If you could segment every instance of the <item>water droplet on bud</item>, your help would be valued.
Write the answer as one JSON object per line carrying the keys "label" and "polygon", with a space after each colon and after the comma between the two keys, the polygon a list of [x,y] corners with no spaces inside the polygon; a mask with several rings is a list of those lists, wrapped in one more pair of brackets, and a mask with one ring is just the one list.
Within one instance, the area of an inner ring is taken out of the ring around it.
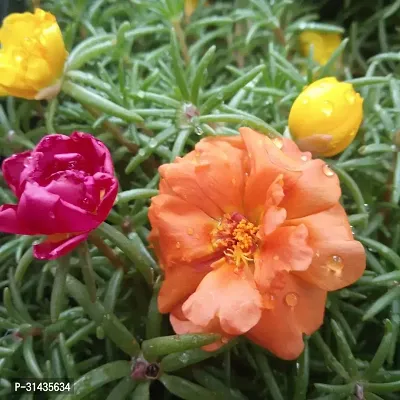
{"label": "water droplet on bud", "polygon": [[324,100],[322,104],[321,111],[328,117],[332,115],[334,107],[332,103],[330,101]]}
{"label": "water droplet on bud", "polygon": [[188,228],[187,231],[188,235],[193,235],[194,233],[194,232],[193,228]]}
{"label": "water droplet on bud", "polygon": [[302,101],[301,101],[303,105],[307,105],[309,102],[309,98],[307,97],[303,97]]}
{"label": "water droplet on bud", "polygon": [[181,248],[181,243],[180,242],[176,242],[176,248],[179,249]]}
{"label": "water droplet on bud", "polygon": [[349,104],[354,104],[356,99],[356,96],[354,91],[350,89],[351,90],[349,90],[345,93],[345,97]]}

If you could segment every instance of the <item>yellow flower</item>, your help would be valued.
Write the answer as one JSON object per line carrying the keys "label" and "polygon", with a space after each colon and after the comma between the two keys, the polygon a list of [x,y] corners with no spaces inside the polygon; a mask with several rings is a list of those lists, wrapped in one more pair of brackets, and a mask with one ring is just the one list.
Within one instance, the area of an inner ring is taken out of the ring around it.
{"label": "yellow flower", "polygon": [[341,35],[337,33],[330,33],[314,31],[304,31],[299,35],[299,39],[301,52],[304,56],[308,56],[310,51],[311,45],[313,45],[313,60],[321,65],[325,65],[330,58],[332,54],[340,44],[342,39]]}
{"label": "yellow flower", "polygon": [[184,8],[186,17],[190,17],[194,12],[196,9],[198,4],[198,0],[184,0]]}
{"label": "yellow flower", "polygon": [[326,157],[334,156],[347,148],[354,139],[363,119],[363,98],[356,92],[351,84],[337,81],[335,77],[327,77],[314,82],[305,88],[293,103],[289,117],[289,130],[300,148],[304,151],[310,151]]}
{"label": "yellow flower", "polygon": [[[191,17],[191,16],[195,11],[198,6],[199,0],[184,0],[184,12],[187,19]],[[209,4],[206,0],[205,5],[206,6],[210,5]]]}
{"label": "yellow flower", "polygon": [[0,96],[8,95],[30,99],[41,98],[40,92],[46,91],[51,86],[55,84],[62,74],[65,62],[68,55],[66,50],[61,32],[54,15],[37,8],[34,13],[14,13],[5,18],[0,29]]}

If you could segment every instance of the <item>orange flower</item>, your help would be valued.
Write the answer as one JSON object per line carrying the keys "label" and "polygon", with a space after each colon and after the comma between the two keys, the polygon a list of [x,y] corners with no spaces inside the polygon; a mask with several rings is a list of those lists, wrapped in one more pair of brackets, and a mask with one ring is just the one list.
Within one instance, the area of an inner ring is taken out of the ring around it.
{"label": "orange flower", "polygon": [[271,139],[248,128],[241,128],[239,137],[214,137],[201,140],[192,152],[172,163],[160,166],[160,194],[153,198],[149,216],[153,228],[149,238],[166,276],[157,299],[161,313],[170,313],[170,321],[177,334],[200,332],[216,332],[222,335],[221,341],[206,348],[213,351],[233,337],[243,334],[283,359],[296,359],[303,350],[303,334],[310,335],[322,325],[327,292],[345,287],[358,279],[365,269],[365,253],[361,244],[354,240],[345,211],[339,203],[341,192],[338,177],[322,160],[311,160],[311,153],[302,153],[290,139]]}

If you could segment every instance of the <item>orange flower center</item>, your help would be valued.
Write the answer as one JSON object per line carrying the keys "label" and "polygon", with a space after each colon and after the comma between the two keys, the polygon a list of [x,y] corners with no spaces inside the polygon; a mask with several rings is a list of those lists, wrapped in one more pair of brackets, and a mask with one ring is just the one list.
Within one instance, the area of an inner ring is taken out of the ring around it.
{"label": "orange flower center", "polygon": [[243,264],[248,265],[248,262],[254,262],[253,254],[257,248],[258,242],[257,235],[259,228],[249,221],[242,215],[236,212],[234,213],[224,215],[217,227],[212,230],[211,235],[211,240],[214,250],[223,250],[223,251],[228,261],[235,264],[237,268]]}

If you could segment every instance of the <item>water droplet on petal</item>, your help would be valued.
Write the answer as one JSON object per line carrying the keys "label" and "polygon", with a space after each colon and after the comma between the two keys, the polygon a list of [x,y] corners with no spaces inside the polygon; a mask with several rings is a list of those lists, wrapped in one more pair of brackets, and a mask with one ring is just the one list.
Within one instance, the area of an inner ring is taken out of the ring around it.
{"label": "water droplet on petal", "polygon": [[334,273],[335,276],[341,276],[344,265],[342,258],[339,256],[335,255],[331,257],[330,258],[326,264],[326,266],[330,271]]}
{"label": "water droplet on petal", "polygon": [[27,167],[31,164],[33,157],[30,156],[28,157],[24,160],[24,166]]}
{"label": "water droplet on petal", "polygon": [[273,258],[273,260],[278,261],[279,260],[279,256],[278,255],[274,255]]}
{"label": "water droplet on petal", "polygon": [[69,162],[68,163],[68,169],[75,169],[77,165],[77,162],[75,161],[71,161]]}
{"label": "water droplet on petal", "polygon": [[273,144],[279,149],[282,149],[284,144],[283,141],[283,139],[279,137],[276,137],[272,139]]}
{"label": "water droplet on petal", "polygon": [[194,233],[194,232],[193,228],[188,228],[187,231],[188,235],[193,235]]}
{"label": "water droplet on petal", "polygon": [[300,157],[302,161],[308,161],[308,156],[304,155],[303,155]]}
{"label": "water droplet on petal", "polygon": [[54,212],[49,212],[49,216],[52,220],[53,218],[54,220],[55,216]]}
{"label": "water droplet on petal", "polygon": [[229,342],[229,338],[225,337],[222,337],[221,340],[222,343],[227,344]]}
{"label": "water droplet on petal", "polygon": [[332,103],[330,101],[324,100],[322,104],[321,111],[328,117],[332,115],[334,107]]}
{"label": "water droplet on petal", "polygon": [[263,296],[263,308],[268,309],[273,309],[275,304],[275,298],[274,296],[270,294],[267,294]]}
{"label": "water droplet on petal", "polygon": [[354,104],[354,103],[356,99],[356,95],[354,91],[355,90],[350,89],[345,93],[345,97],[349,104]]}
{"label": "water droplet on petal", "polygon": [[315,257],[318,258],[320,257],[320,252],[318,251],[315,252]]}
{"label": "water droplet on petal", "polygon": [[323,172],[326,176],[331,177],[335,175],[334,171],[326,164],[323,167]]}
{"label": "water droplet on petal", "polygon": [[179,249],[181,248],[181,243],[180,242],[176,242],[176,248]]}
{"label": "water droplet on petal", "polygon": [[285,297],[285,303],[290,307],[295,307],[298,303],[298,296],[296,293],[290,292],[292,293],[288,293]]}

